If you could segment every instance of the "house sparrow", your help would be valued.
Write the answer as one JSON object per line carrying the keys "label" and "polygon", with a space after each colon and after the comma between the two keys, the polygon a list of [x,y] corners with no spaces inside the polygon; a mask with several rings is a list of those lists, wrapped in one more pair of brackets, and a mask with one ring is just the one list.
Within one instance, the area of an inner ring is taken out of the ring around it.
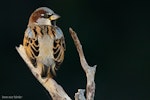
{"label": "house sparrow", "polygon": [[56,14],[50,9],[46,7],[41,7],[37,9],[31,14],[31,15],[29,19],[28,26],[25,32],[24,38],[23,41],[23,45],[25,49],[25,51],[28,57],[35,68],[39,67],[40,70],[41,68],[41,77],[44,78],[52,77],[56,74],[56,70],[57,70],[64,59],[65,43],[64,36],[62,30],[56,25],[56,21],[60,16]]}

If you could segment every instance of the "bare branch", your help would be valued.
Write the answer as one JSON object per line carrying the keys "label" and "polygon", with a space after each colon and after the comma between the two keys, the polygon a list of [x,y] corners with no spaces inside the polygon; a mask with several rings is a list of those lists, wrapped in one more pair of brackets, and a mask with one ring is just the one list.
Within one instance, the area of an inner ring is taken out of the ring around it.
{"label": "bare branch", "polygon": [[85,89],[78,89],[78,91],[79,92],[75,93],[75,100],[86,100],[84,95],[85,91]]}
{"label": "bare branch", "polygon": [[37,68],[39,67],[36,68],[32,65],[26,54],[23,46],[21,45],[18,47],[16,47],[17,50],[20,55],[26,63],[31,71],[32,73],[35,77],[45,88],[49,93],[51,96],[53,100],[71,100],[71,98],[70,98],[59,84],[57,84],[57,82],[53,79],[52,78],[46,79],[41,78],[40,71],[41,70]]}
{"label": "bare branch", "polygon": [[[89,100],[94,100],[95,90],[95,82],[94,81],[96,69],[96,65],[92,67],[88,65],[88,64],[85,58],[81,43],[80,42],[77,36],[75,31],[72,30],[72,28],[69,28],[69,31],[73,39],[79,55],[80,59],[80,64],[81,62],[82,67],[84,70],[86,74],[87,80],[86,92],[86,99]],[[78,93],[75,93],[79,95],[80,93],[80,96],[77,97],[84,96],[84,95],[83,94],[82,96],[83,92],[78,91]],[[82,100],[79,98],[77,99],[75,100]],[[82,97],[84,98],[85,98],[85,97]]]}

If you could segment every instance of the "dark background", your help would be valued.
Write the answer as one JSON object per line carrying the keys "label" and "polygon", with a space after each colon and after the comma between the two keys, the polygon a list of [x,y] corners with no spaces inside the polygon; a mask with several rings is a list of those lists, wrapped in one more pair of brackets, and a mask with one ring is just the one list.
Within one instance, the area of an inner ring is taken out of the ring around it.
{"label": "dark background", "polygon": [[6,0],[1,2],[0,11],[0,30],[1,28],[0,37],[0,53],[1,57],[0,61],[0,96],[4,95],[8,96],[15,95],[19,95],[23,96],[23,100],[50,100],[44,89],[36,79],[35,79],[26,65],[15,49],[15,47],[22,43],[24,32],[26,28],[28,23],[28,19],[31,13],[37,8],[42,6],[46,6],[54,10],[57,14],[61,15],[61,19],[58,20],[57,25],[63,30],[66,40],[67,50],[65,55],[65,59],[60,69],[57,73],[56,81],[61,84],[69,96],[73,97],[78,88],[85,88],[86,84],[86,80],[85,75],[80,65],[78,54],[75,47],[71,37],[68,31],[68,28],[71,27],[77,32],[81,42],[83,46],[84,52],[89,65],[93,65],[97,64],[97,70],[95,79],[96,85],[96,89],[95,100],[150,100],[150,32],[150,2],[142,1],[125,1],[103,0],[102,1],[96,0],[10,0]]}

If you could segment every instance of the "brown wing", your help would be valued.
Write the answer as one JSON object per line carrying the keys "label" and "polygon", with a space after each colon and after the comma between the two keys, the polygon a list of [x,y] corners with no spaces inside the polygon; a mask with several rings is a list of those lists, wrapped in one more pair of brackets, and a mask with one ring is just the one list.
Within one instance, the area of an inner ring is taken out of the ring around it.
{"label": "brown wing", "polygon": [[[56,31],[56,36],[57,34],[61,34],[61,38],[56,39],[58,38],[56,38],[54,41],[54,46],[53,50],[54,54],[54,59],[56,63],[56,68],[55,66],[56,70],[57,70],[62,62],[63,62],[64,58],[64,52],[66,47],[65,46],[65,41],[62,31],[61,32],[60,28],[56,27],[58,28],[56,30],[60,29],[58,30],[60,31]],[[58,32],[60,33],[57,33]]]}
{"label": "brown wing", "polygon": [[65,46],[64,38],[63,37],[60,39],[58,39],[54,41],[54,49],[53,47],[54,55],[54,59],[56,63],[56,69],[58,69],[58,68],[63,61],[64,60],[64,56]]}
{"label": "brown wing", "polygon": [[35,28],[31,28],[29,26],[25,32],[23,43],[23,45],[25,49],[27,55],[31,61],[31,62],[36,68],[37,65],[36,58],[39,54],[39,45],[38,40],[37,33]]}

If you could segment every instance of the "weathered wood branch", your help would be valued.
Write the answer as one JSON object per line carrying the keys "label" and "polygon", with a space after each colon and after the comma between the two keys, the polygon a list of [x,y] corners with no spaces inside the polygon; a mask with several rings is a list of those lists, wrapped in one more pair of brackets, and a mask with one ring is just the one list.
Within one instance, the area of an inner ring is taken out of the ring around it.
{"label": "weathered wood branch", "polygon": [[[94,81],[96,69],[96,65],[92,67],[88,65],[88,64],[85,58],[81,43],[80,42],[77,35],[76,36],[76,32],[71,29],[73,28],[70,28],[69,31],[73,39],[78,52],[80,58],[80,62],[82,66],[82,67],[84,70],[86,74],[87,79],[86,94],[86,99],[89,100],[94,100],[95,92],[95,83]],[[78,93],[76,94],[80,94],[80,96],[78,96],[79,97],[82,95],[83,97],[84,95],[81,94],[83,94],[83,90],[78,90]],[[78,98],[75,99],[78,100],[83,100],[84,97],[82,99],[80,98],[76,99]],[[74,96],[76,97],[77,97],[77,96]]]}

